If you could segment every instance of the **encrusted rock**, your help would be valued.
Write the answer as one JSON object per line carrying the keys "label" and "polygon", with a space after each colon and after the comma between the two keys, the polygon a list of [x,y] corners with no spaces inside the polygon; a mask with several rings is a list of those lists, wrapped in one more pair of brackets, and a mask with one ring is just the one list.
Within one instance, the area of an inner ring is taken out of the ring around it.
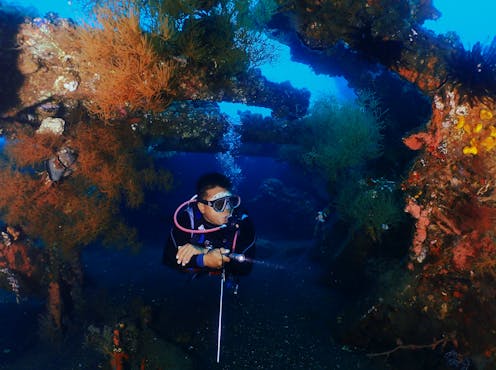
{"label": "encrusted rock", "polygon": [[59,118],[47,117],[42,122],[39,128],[38,128],[36,132],[39,133],[52,133],[57,135],[61,135],[62,134],[64,130],[65,122],[63,119]]}

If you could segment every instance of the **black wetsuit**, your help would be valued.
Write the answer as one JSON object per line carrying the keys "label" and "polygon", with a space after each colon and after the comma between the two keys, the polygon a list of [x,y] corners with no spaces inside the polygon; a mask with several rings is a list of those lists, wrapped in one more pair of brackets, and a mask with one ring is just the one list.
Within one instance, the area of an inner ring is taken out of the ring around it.
{"label": "black wetsuit", "polygon": [[[179,270],[197,272],[204,271],[208,272],[213,271],[219,271],[205,267],[200,267],[197,262],[196,256],[192,257],[188,264],[184,266],[177,264],[176,256],[178,247],[188,243],[205,248],[225,248],[235,253],[244,254],[247,259],[253,259],[255,256],[255,230],[253,224],[248,216],[240,209],[236,208],[227,226],[215,232],[196,234],[188,233],[178,229],[174,223],[164,250],[163,259],[163,263]],[[197,205],[193,203],[178,214],[178,223],[182,226],[188,229],[210,229],[218,226],[208,223],[198,209]],[[249,274],[252,268],[252,263],[247,261],[241,263],[231,258],[230,262],[225,264],[225,270],[228,275],[245,275]],[[235,234],[239,228],[238,235],[236,239],[236,244],[233,248],[233,242]]]}

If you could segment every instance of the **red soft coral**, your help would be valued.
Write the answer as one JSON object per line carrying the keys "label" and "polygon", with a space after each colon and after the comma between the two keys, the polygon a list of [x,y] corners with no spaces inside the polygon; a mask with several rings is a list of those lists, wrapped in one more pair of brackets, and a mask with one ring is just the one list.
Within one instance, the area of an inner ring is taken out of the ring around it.
{"label": "red soft coral", "polygon": [[487,207],[480,204],[476,198],[474,198],[464,202],[459,202],[455,207],[454,213],[458,219],[458,227],[463,232],[469,232],[474,230],[482,234],[489,231],[492,231],[496,222],[496,209],[491,207]]}
{"label": "red soft coral", "polygon": [[475,257],[475,251],[470,240],[464,240],[459,243],[453,248],[453,256],[452,260],[455,267],[460,270],[466,270],[470,267],[469,261],[469,257]]}
{"label": "red soft coral", "polygon": [[417,219],[416,226],[416,230],[413,242],[413,246],[412,250],[415,257],[421,262],[426,256],[422,256],[422,249],[423,244],[427,237],[427,227],[430,223],[429,216],[429,210],[423,209],[414,200],[410,198],[407,205],[405,209],[406,212],[410,213],[413,217]]}

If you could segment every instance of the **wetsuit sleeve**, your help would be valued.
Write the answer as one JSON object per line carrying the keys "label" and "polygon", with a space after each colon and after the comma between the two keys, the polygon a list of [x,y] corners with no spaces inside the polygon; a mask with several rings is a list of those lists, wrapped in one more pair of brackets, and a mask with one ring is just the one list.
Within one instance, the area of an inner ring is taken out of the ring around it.
{"label": "wetsuit sleeve", "polygon": [[[248,260],[255,259],[256,255],[256,237],[255,228],[250,218],[248,217],[243,220],[240,225],[239,233],[238,238],[236,245],[235,253],[240,253],[245,255]],[[238,262],[234,260],[231,260],[229,269],[232,274],[237,275],[248,275],[251,271],[253,266],[253,262]]]}
{"label": "wetsuit sleeve", "polygon": [[[186,244],[191,243],[192,239],[191,234],[178,229],[174,223],[171,229],[166,243],[164,247],[163,254],[162,263],[170,267],[175,268],[179,270],[186,270],[189,268],[195,268],[199,267],[196,262],[196,258],[192,258],[189,263],[183,266],[177,264],[176,256],[178,249],[178,247]],[[190,223],[191,223],[189,216],[187,212],[182,212],[178,217],[178,221],[180,225],[185,225],[185,227],[189,228],[191,227]]]}

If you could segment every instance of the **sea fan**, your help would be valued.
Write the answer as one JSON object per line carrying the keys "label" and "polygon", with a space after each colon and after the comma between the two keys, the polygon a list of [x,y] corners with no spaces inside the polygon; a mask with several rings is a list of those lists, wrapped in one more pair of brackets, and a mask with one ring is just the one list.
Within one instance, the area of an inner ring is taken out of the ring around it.
{"label": "sea fan", "polygon": [[462,99],[466,99],[472,105],[477,102],[492,101],[496,101],[496,36],[491,43],[485,47],[478,42],[473,46],[471,50],[460,50],[453,52],[451,56],[447,59],[447,82],[453,84],[458,90]]}

